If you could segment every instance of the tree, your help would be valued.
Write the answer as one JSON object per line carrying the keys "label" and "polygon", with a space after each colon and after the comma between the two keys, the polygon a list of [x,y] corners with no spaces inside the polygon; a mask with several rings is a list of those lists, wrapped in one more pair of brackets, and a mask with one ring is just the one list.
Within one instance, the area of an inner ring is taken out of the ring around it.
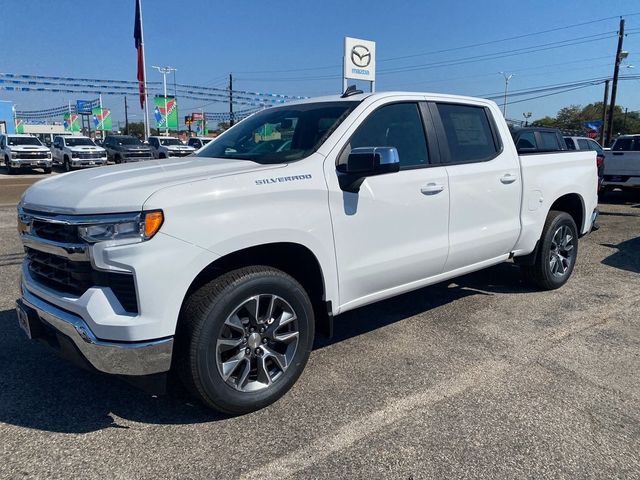
{"label": "tree", "polygon": [[549,127],[555,127],[557,126],[556,119],[552,117],[546,116],[542,118],[537,120],[536,120],[531,123],[532,126]]}
{"label": "tree", "polygon": [[580,105],[570,105],[559,110],[556,116],[556,124],[558,128],[569,130],[578,130],[582,129],[584,120],[582,116],[583,110]]}
{"label": "tree", "polygon": [[218,123],[218,130],[223,131],[228,130],[226,129],[230,128],[230,123],[228,122],[224,122],[224,121]]}
{"label": "tree", "polygon": [[142,122],[130,122],[128,128],[129,126],[129,135],[140,137],[144,137],[145,130],[144,127],[144,123]]}

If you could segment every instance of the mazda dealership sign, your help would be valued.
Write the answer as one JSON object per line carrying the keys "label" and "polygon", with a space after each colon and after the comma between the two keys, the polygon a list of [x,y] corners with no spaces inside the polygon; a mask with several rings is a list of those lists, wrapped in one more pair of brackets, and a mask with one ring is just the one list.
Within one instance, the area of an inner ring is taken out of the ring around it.
{"label": "mazda dealership sign", "polygon": [[371,41],[347,37],[345,37],[344,62],[344,79],[350,79],[363,80],[373,82],[375,81],[375,42]]}

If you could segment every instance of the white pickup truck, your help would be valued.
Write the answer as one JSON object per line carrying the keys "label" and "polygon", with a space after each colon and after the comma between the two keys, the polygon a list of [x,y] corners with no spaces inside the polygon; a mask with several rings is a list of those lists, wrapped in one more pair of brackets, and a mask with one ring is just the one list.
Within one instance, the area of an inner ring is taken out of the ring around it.
{"label": "white pickup truck", "polygon": [[105,149],[96,145],[91,138],[80,136],[55,136],[51,151],[54,164],[62,165],[65,171],[70,171],[79,168],[85,168],[106,165],[107,161],[107,153]]}
{"label": "white pickup truck", "polygon": [[413,93],[354,93],[283,105],[258,112],[230,129],[191,157],[105,167],[96,171],[86,170],[41,181],[27,190],[18,206],[18,226],[26,253],[22,269],[21,298],[17,301],[18,321],[28,335],[97,370],[148,383],[165,378],[168,371],[176,372],[193,394],[210,407],[235,414],[256,410],[276,400],[294,384],[308,360],[316,333],[330,331],[333,316],[358,307],[513,259],[542,290],[561,287],[572,274],[578,252],[578,238],[594,228],[597,211],[595,151],[518,154],[500,111],[492,101],[467,97]]}
{"label": "white pickup truck", "polygon": [[640,135],[623,135],[616,139],[610,150],[605,150],[604,180],[603,185],[606,190],[610,190],[616,187],[624,189],[636,189],[640,188]]}
{"label": "white pickup truck", "polygon": [[36,168],[42,168],[45,174],[51,173],[52,169],[52,160],[51,153],[47,147],[43,145],[37,137],[26,134],[0,134],[0,157],[3,161],[8,173],[13,174],[17,173],[21,170]]}

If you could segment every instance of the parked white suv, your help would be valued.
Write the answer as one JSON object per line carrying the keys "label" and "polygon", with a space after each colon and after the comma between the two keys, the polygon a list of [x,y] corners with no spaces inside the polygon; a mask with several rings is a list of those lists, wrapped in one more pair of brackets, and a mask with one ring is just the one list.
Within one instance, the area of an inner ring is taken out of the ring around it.
{"label": "parked white suv", "polygon": [[62,165],[66,171],[83,168],[106,165],[107,161],[107,153],[105,149],[96,145],[91,138],[81,136],[55,136],[51,149],[54,164]]}
{"label": "parked white suv", "polygon": [[19,170],[25,170],[35,168],[42,168],[45,173],[51,173],[52,165],[51,153],[47,147],[43,145],[37,137],[26,134],[2,134],[0,137],[0,155],[9,174],[18,173]]}
{"label": "parked white suv", "polygon": [[236,414],[263,408],[287,392],[303,371],[317,333],[331,332],[332,317],[358,307],[513,259],[522,266],[527,278],[542,289],[560,288],[569,278],[577,261],[579,238],[594,228],[597,211],[595,151],[538,152],[519,156],[499,108],[491,101],[467,97],[400,92],[346,95],[312,99],[260,111],[225,132],[193,156],[179,161],[154,161],[110,167],[107,173],[85,170],[39,182],[25,192],[18,207],[18,227],[26,250],[17,310],[20,324],[30,337],[76,348],[61,349],[102,372],[149,380],[161,378],[173,367],[193,394],[214,409]]}
{"label": "parked white suv", "polygon": [[189,155],[195,152],[195,148],[186,145],[177,138],[162,136],[150,136],[148,139],[148,143],[152,151],[154,158],[160,158],[181,157]]}

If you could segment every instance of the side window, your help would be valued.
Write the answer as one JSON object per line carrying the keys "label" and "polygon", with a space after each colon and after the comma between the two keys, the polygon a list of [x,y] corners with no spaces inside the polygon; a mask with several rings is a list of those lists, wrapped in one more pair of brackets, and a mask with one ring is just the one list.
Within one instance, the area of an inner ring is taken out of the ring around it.
{"label": "side window", "polygon": [[348,146],[343,153],[340,159],[340,163],[346,162],[347,157],[351,149],[362,147],[377,147],[386,146],[395,147],[398,151],[401,168],[425,166],[429,163],[427,144],[421,115],[417,103],[399,103],[384,106],[372,113],[358,128],[351,138]]}
{"label": "side window", "polygon": [[553,132],[549,132],[541,131],[540,134],[541,145],[540,146],[541,150],[548,151],[556,151],[561,150],[558,140],[557,134]]}
{"label": "side window", "polygon": [[468,163],[486,161],[494,157],[500,149],[496,144],[488,117],[484,108],[466,105],[446,104],[436,104],[444,128],[451,158],[451,163]]}
{"label": "side window", "polygon": [[640,137],[635,137],[634,140],[633,147],[633,151],[640,151]]}
{"label": "side window", "polygon": [[589,150],[591,149],[589,143],[586,139],[578,139],[578,146],[580,150]]}
{"label": "side window", "polygon": [[522,132],[518,138],[516,145],[516,149],[519,151],[524,150],[537,150],[537,143],[535,137],[535,133],[532,131],[526,131]]}
{"label": "side window", "polygon": [[576,146],[573,139],[569,137],[565,137],[564,139],[566,145],[569,150],[576,150]]}
{"label": "side window", "polygon": [[590,149],[594,151],[598,152],[598,154],[602,154],[604,153],[602,147],[596,142],[592,140],[589,140]]}
{"label": "side window", "polygon": [[630,136],[626,138],[620,138],[616,140],[614,145],[613,146],[612,150],[617,151],[630,151],[631,149],[632,144],[633,140]]}

